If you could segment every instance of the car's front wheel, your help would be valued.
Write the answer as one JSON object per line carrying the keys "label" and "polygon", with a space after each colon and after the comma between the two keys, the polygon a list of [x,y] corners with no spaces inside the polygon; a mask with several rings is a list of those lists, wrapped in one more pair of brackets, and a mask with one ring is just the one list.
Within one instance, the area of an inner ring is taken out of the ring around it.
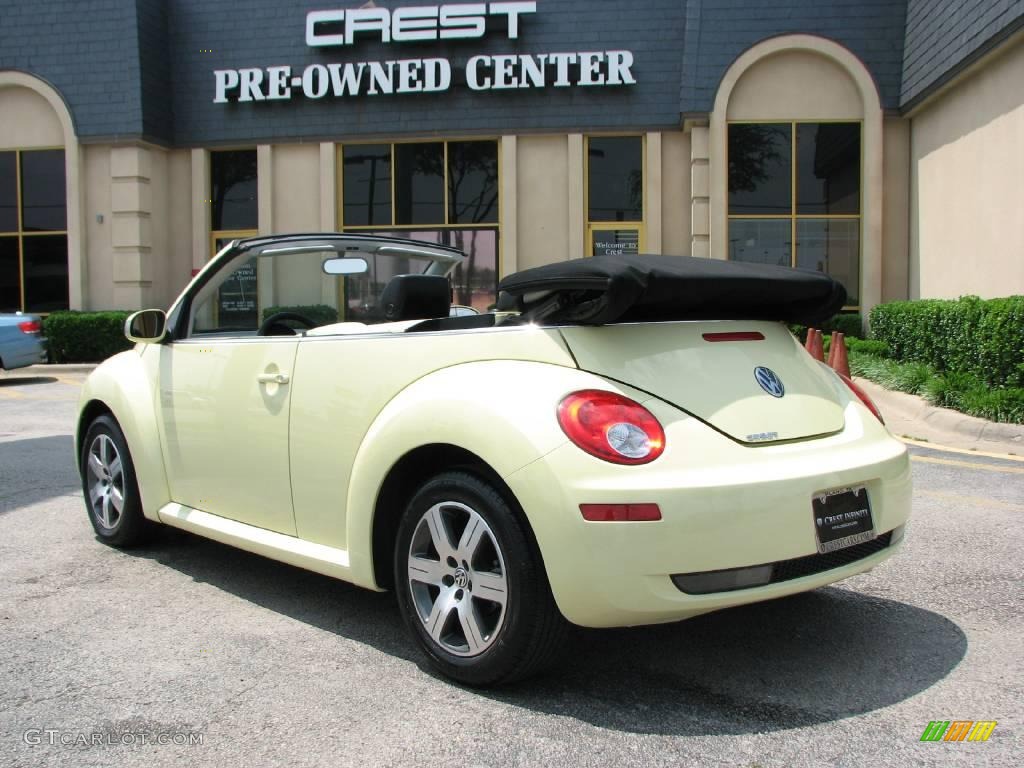
{"label": "car's front wheel", "polygon": [[129,547],[144,542],[154,525],[144,518],[132,460],[124,435],[116,421],[109,414],[96,417],[87,430],[80,459],[80,470],[89,519],[99,539],[105,543],[118,547]]}
{"label": "car's front wheel", "polygon": [[412,498],[401,521],[396,542],[395,585],[404,619],[432,664],[445,675],[461,683],[479,686],[510,682],[534,674],[552,662],[563,643],[568,626],[554,602],[541,559],[524,523],[495,488],[473,475],[462,472],[446,472],[426,483]]}

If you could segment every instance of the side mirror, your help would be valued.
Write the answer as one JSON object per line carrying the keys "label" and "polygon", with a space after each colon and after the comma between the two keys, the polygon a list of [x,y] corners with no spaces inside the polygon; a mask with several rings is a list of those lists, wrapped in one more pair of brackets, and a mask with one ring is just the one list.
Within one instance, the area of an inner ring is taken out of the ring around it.
{"label": "side mirror", "polygon": [[155,309],[145,309],[130,315],[125,322],[124,332],[129,341],[136,343],[158,343],[164,338],[166,331],[166,315],[163,310]]}

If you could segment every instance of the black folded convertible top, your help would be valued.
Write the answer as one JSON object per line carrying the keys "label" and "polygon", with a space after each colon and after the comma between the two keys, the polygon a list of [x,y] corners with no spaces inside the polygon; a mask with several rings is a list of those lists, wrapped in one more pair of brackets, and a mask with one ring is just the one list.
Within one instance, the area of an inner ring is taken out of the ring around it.
{"label": "black folded convertible top", "polygon": [[811,270],[701,258],[654,255],[602,255],[527,269],[504,278],[498,289],[510,295],[527,318],[548,323],[601,324],[623,322],[707,319],[760,319],[812,324],[830,317],[843,307],[847,295],[842,285],[824,273]]}

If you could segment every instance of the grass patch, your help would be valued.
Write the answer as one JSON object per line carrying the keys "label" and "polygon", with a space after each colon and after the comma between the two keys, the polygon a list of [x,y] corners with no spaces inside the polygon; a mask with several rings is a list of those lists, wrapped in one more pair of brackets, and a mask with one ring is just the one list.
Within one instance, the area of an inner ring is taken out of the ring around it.
{"label": "grass patch", "polygon": [[866,378],[887,388],[922,396],[926,385],[934,376],[934,371],[925,363],[902,363],[892,360],[850,351],[849,358],[851,372],[856,376]]}
{"label": "grass patch", "polygon": [[1024,424],[1024,388],[991,388],[974,374],[954,372],[937,373],[927,363],[913,362],[902,362],[851,351],[849,357],[851,372],[855,375],[872,381],[888,389],[922,396],[932,405],[953,409],[969,415],[997,422]]}

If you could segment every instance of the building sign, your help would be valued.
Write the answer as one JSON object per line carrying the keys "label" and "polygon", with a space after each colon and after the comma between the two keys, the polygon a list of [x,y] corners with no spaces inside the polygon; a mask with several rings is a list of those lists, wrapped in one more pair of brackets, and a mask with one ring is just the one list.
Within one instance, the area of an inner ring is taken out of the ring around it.
{"label": "building sign", "polygon": [[[314,63],[300,70],[287,65],[214,70],[214,103],[278,101],[301,97],[313,100],[361,96],[443,92],[451,90],[454,78],[451,60],[441,57]],[[373,7],[366,8],[310,11],[306,18],[306,44],[314,48],[351,47],[365,41],[386,44],[479,39],[492,32],[503,33],[508,40],[518,40],[522,17],[536,12],[536,2],[492,2],[403,7],[392,10]],[[534,53],[526,54],[471,55],[457,79],[473,91],[575,87],[634,85],[633,54],[626,50]]]}

